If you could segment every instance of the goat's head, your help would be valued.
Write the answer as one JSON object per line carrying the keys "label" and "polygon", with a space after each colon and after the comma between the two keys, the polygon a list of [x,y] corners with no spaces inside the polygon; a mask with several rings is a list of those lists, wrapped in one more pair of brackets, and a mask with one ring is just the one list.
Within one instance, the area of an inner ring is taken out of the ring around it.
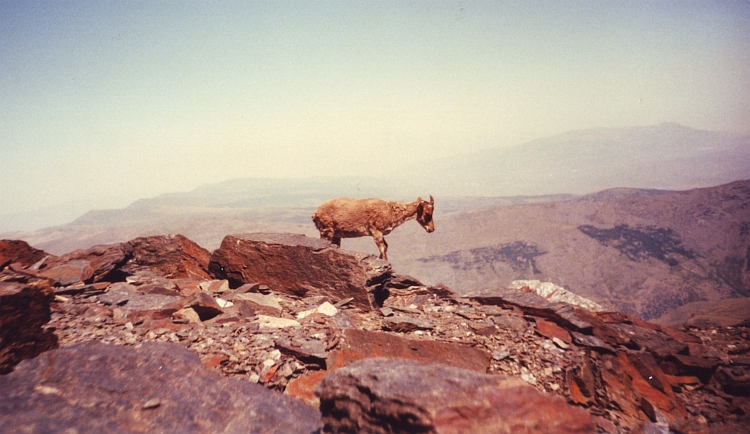
{"label": "goat's head", "polygon": [[418,204],[417,211],[417,222],[429,233],[433,232],[435,229],[433,217],[434,207],[434,198],[430,195],[430,201],[428,202],[421,199],[421,197],[417,199]]}

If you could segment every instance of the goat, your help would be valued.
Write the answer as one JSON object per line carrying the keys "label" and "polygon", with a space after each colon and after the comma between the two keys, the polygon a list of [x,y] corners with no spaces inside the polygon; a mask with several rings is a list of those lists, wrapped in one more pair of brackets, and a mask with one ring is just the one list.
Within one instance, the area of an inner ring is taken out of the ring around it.
{"label": "goat", "polygon": [[322,204],[312,215],[312,219],[322,238],[340,247],[341,238],[352,238],[366,236],[372,236],[380,252],[380,258],[387,260],[387,244],[384,237],[397,227],[407,221],[414,218],[429,234],[435,230],[433,218],[434,200],[431,195],[429,203],[419,198],[414,202],[409,203],[389,202],[378,199],[364,199],[338,198],[329,200]]}

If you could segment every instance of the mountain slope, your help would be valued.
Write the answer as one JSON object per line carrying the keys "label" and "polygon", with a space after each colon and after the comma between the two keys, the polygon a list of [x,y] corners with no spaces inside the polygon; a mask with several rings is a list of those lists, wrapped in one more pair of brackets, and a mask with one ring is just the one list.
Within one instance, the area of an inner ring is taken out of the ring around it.
{"label": "mountain slope", "polygon": [[415,227],[405,227],[389,236],[391,259],[399,268],[432,284],[442,282],[458,291],[489,287],[506,287],[512,280],[533,279],[552,282],[603,305],[648,319],[654,318],[689,302],[750,296],[750,181],[740,181],[717,187],[669,193],[634,194],[625,198],[606,201],[593,200],[608,195],[603,193],[573,201],[499,207],[457,214],[436,223],[436,232],[427,236]]}

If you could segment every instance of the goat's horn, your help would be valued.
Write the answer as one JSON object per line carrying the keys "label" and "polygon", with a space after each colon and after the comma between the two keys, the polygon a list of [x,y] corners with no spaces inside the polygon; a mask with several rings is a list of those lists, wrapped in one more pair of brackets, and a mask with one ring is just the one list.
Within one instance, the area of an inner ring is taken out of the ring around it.
{"label": "goat's horn", "polygon": [[430,204],[433,205],[434,205],[434,199],[432,195],[430,195]]}

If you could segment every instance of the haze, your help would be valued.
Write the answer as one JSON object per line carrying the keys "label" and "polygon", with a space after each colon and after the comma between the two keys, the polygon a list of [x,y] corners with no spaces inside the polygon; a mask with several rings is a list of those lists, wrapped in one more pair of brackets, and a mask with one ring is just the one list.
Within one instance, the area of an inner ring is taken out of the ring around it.
{"label": "haze", "polygon": [[[53,209],[60,224],[94,208],[124,207],[134,200],[239,177],[376,176],[414,162],[479,150],[514,145],[575,129],[645,125],[671,121],[697,129],[750,133],[750,4],[746,2],[675,1],[409,2],[264,2],[0,1],[0,214],[22,216],[34,210]],[[0,230],[30,229],[31,222],[16,218],[16,226]]]}

